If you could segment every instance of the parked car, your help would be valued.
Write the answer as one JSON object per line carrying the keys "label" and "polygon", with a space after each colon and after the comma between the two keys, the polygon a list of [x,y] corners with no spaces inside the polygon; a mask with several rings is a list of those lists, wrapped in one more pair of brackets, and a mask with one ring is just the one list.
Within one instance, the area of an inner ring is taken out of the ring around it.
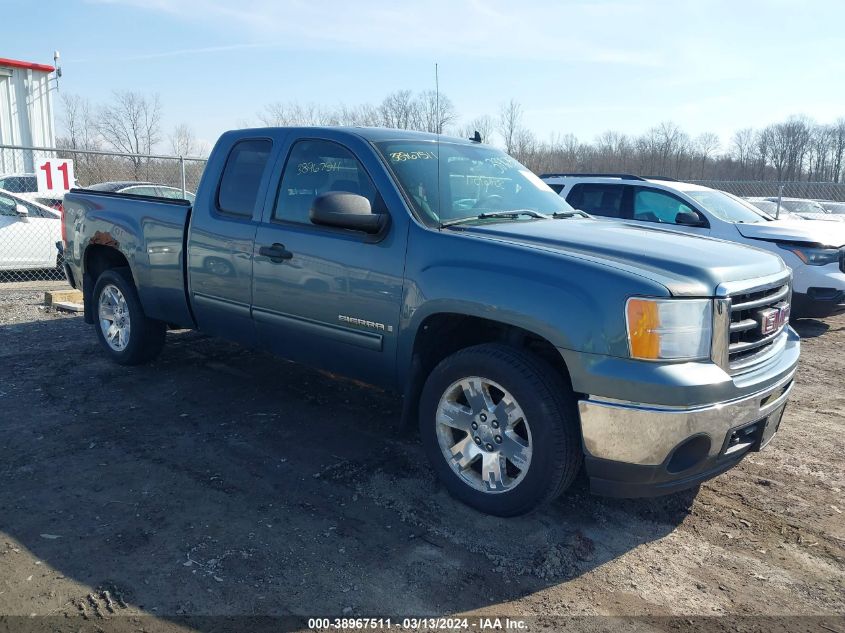
{"label": "parked car", "polygon": [[8,174],[0,175],[0,189],[11,192],[16,193],[37,192],[38,190],[36,174],[32,173],[17,173],[13,174]]}
{"label": "parked car", "polygon": [[100,183],[88,186],[88,190],[120,193],[124,193],[139,196],[148,196],[161,197],[175,199],[185,199],[192,203],[195,201],[195,194],[191,192],[187,191],[183,194],[181,189],[171,186],[147,182],[127,181],[113,181]]}
{"label": "parked car", "polygon": [[[484,512],[506,516],[525,512],[565,491],[584,463],[594,492],[620,496],[657,495],[691,487],[732,467],[747,453],[764,447],[779,426],[798,360],[800,339],[788,325],[791,273],[778,256],[731,243],[593,219],[574,210],[525,167],[499,150],[476,142],[421,133],[370,128],[267,128],[226,132],[214,146],[193,206],[186,202],[73,189],[64,199],[69,281],[83,290],[86,317],[107,355],[120,364],[150,361],[164,345],[166,325],[197,329],[404,394],[404,421],[417,420],[430,465],[453,496]],[[146,255],[161,244],[176,258],[159,265]]]}
{"label": "parked car", "polygon": [[17,194],[0,189],[0,271],[62,268],[62,261],[61,213],[27,199]]}
{"label": "parked car", "polygon": [[768,216],[774,219],[783,220],[805,220],[802,216],[793,213],[789,211],[784,207],[778,208],[778,204],[766,198],[754,197],[747,197],[743,199],[756,208],[761,210]]}
{"label": "parked car", "polygon": [[617,218],[637,226],[654,226],[697,235],[714,237],[766,250],[780,256],[793,271],[793,315],[797,317],[823,317],[845,311],[845,226],[839,223],[775,220],[764,213],[752,210],[725,192],[698,185],[666,179],[646,178],[622,174],[546,174],[541,178],[553,187],[573,206],[594,215]]}
{"label": "parked car", "polygon": [[17,174],[12,174],[0,175],[0,190],[4,190],[19,195],[25,199],[51,208],[60,211],[62,210],[62,196],[48,195],[42,195],[38,193],[37,176],[33,173],[21,173]]}
{"label": "parked car", "polygon": [[[843,222],[845,218],[828,212],[822,204],[814,200],[794,198],[781,198],[781,206],[791,213],[798,215],[806,219]],[[769,197],[768,200],[777,204],[778,197]]]}
{"label": "parked car", "polygon": [[819,202],[823,206],[828,213],[843,216],[845,216],[845,202],[840,202],[823,200],[819,200],[815,202]]}

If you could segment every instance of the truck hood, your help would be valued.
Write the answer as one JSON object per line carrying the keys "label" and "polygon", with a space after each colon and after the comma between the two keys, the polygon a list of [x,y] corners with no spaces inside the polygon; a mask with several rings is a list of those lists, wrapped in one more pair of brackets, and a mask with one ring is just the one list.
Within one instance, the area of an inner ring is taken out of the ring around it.
{"label": "truck hood", "polygon": [[527,221],[513,221],[483,226],[462,226],[462,231],[469,235],[497,240],[519,246],[541,249],[599,262],[648,278],[665,286],[675,296],[711,296],[718,285],[727,281],[737,281],[768,276],[785,270],[785,266],[780,258],[765,251],[711,238],[686,235],[679,232],[648,227],[634,226],[622,222],[585,218]]}
{"label": "truck hood", "polygon": [[737,231],[746,238],[771,241],[795,242],[820,245],[838,248],[845,245],[845,224],[833,222],[796,221],[782,220],[747,224],[735,224]]}

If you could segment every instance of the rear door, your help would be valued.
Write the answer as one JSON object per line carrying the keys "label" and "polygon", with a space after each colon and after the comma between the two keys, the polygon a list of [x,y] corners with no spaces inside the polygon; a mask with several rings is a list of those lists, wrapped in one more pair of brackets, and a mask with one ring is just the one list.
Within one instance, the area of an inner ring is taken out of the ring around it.
{"label": "rear door", "polygon": [[623,219],[628,217],[627,209],[629,209],[631,192],[630,187],[620,184],[598,183],[579,183],[573,186],[566,198],[567,202],[575,209],[581,210],[596,216]]}
{"label": "rear door", "polygon": [[208,174],[221,173],[217,187],[208,187],[192,216],[188,245],[189,290],[196,320],[201,329],[212,334],[251,345],[255,343],[255,331],[250,312],[252,293],[253,245],[270,176],[270,160],[274,141],[267,137],[237,138],[228,149],[220,147],[220,165],[209,163]]}
{"label": "rear door", "polygon": [[[381,235],[374,237],[364,233],[319,226],[310,223],[309,211],[316,196],[329,191],[344,191],[368,197],[375,212],[387,212],[382,196],[374,184],[372,172],[380,168],[372,152],[357,153],[339,141],[318,137],[298,140],[286,148],[282,174],[257,232],[254,257],[253,312],[260,344],[287,358],[378,384],[387,383],[395,370],[396,341],[398,336],[405,248],[408,232],[395,223]],[[276,249],[282,256],[272,257],[267,249]]]}

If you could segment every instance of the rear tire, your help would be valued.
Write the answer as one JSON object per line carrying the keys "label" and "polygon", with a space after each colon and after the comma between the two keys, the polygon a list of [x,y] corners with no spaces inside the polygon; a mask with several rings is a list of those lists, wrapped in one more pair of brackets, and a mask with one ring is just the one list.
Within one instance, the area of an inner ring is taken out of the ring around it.
{"label": "rear tire", "polygon": [[424,450],[438,477],[453,497],[482,512],[503,517],[524,514],[559,496],[575,479],[583,459],[575,400],[570,387],[546,362],[524,351],[499,344],[483,344],[459,351],[437,365],[427,379],[420,400],[420,430]]}
{"label": "rear tire", "polygon": [[125,268],[107,270],[98,277],[92,294],[95,332],[100,343],[112,360],[123,365],[135,365],[147,362],[155,358],[160,353],[165,341],[166,323],[148,318],[144,313],[129,271]]}

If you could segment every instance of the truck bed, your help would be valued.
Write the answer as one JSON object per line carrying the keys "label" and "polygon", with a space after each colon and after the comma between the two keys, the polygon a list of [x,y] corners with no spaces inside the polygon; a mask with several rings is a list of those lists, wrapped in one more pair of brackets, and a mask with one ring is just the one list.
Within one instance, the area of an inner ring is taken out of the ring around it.
{"label": "truck bed", "polygon": [[92,245],[101,245],[118,249],[127,260],[131,268],[139,295],[147,316],[177,325],[188,327],[194,326],[186,295],[185,238],[191,211],[190,203],[183,200],[80,189],[72,189],[65,197],[64,202],[67,237],[67,252],[70,260],[85,275],[87,262],[82,261],[82,255]]}

